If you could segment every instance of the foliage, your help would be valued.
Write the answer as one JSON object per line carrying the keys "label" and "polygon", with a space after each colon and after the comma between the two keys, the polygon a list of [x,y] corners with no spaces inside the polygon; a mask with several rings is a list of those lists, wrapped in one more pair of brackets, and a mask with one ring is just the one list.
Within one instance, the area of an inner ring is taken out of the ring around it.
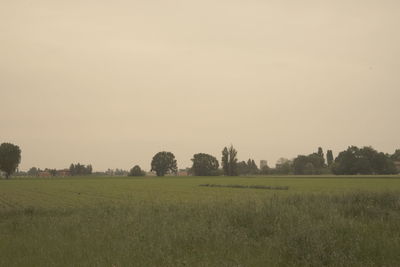
{"label": "foliage", "polygon": [[327,150],[326,159],[327,157],[327,165],[330,166],[333,164],[334,160],[333,154],[332,150]]}
{"label": "foliage", "polygon": [[310,175],[317,174],[321,174],[322,170],[325,166],[323,153],[322,148],[319,148],[317,153],[313,153],[307,156],[303,155],[300,155],[296,157],[293,161],[293,166],[294,174],[301,175],[307,174]]}
{"label": "foliage", "polygon": [[141,166],[135,165],[130,171],[128,175],[129,176],[145,176],[146,174],[147,173],[143,171],[140,167]]}
{"label": "foliage", "polygon": [[270,174],[270,170],[271,171],[269,167],[269,166],[266,165],[264,166],[260,169],[260,174],[265,175],[266,175]]}
{"label": "foliage", "polygon": [[199,154],[195,154],[191,160],[192,160],[193,164],[190,172],[197,176],[213,176],[217,175],[217,172],[219,167],[219,163],[217,159],[213,156],[208,154],[202,153],[197,153]]}
{"label": "foliage", "polygon": [[244,161],[238,162],[237,165],[237,171],[239,175],[252,175],[259,174],[259,170],[254,160],[252,159],[248,159],[247,163]]}
{"label": "foliage", "polygon": [[29,176],[38,176],[40,171],[41,171],[39,168],[33,167],[29,169],[27,173]]}
{"label": "foliage", "polygon": [[0,170],[4,172],[7,180],[10,176],[10,175],[16,171],[19,164],[21,160],[21,152],[20,148],[16,145],[9,143],[2,143],[0,146]]}
{"label": "foliage", "polygon": [[355,146],[350,146],[347,150],[340,152],[333,165],[332,170],[334,174],[342,175],[345,174],[349,175],[362,174],[396,174],[397,170],[392,159],[388,156],[381,152],[377,151],[371,147],[367,147],[359,148]]}
{"label": "foliage", "polygon": [[323,163],[324,165],[325,161],[323,150],[322,147],[318,147],[318,150],[317,155],[321,158],[322,158]]}
{"label": "foliage", "polygon": [[293,171],[293,161],[290,160],[285,158],[279,158],[277,162],[275,168],[270,170],[270,173],[274,174],[285,175],[291,174]]}
{"label": "foliage", "polygon": [[164,176],[165,174],[172,173],[177,173],[177,162],[173,153],[164,151],[156,154],[153,158],[151,164],[151,171],[155,171],[157,175],[158,176]]}
{"label": "foliage", "polygon": [[391,158],[396,161],[400,161],[400,149],[397,149],[393,155],[391,155]]}
{"label": "foliage", "polygon": [[71,164],[69,169],[70,173],[70,175],[74,176],[81,175],[88,175],[92,174],[92,167],[93,166],[89,165],[86,166],[79,163],[75,164]]}
{"label": "foliage", "polygon": [[253,174],[258,174],[259,172],[258,166],[256,164],[254,160],[255,159],[248,159],[247,164],[248,170],[248,174],[255,175]]}
{"label": "foliage", "polygon": [[222,152],[222,165],[224,172],[225,175],[230,176],[236,176],[238,175],[237,164],[237,151],[233,148],[232,144],[229,148],[229,149],[226,147],[225,146]]}

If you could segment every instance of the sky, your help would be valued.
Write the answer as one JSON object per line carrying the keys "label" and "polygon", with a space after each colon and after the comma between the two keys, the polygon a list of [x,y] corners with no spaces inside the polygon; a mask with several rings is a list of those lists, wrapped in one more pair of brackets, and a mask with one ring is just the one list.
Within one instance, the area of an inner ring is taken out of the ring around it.
{"label": "sky", "polygon": [[238,160],[268,160],[269,166],[274,166],[279,157],[291,158],[316,151],[319,146],[333,150],[335,156],[350,145],[370,145],[383,152],[392,153],[400,146],[400,33],[400,2],[396,0],[262,0],[181,0],[112,0],[58,0],[1,0],[0,5],[0,142],[11,142],[20,146],[22,153],[20,169],[26,170],[33,166],[43,168],[66,168],[72,163],[92,164],[97,171],[113,168],[128,169],[137,164],[149,171],[152,156],[161,150],[175,153],[179,168],[190,167],[193,153],[210,153],[220,160],[222,147],[232,145],[238,150]]}

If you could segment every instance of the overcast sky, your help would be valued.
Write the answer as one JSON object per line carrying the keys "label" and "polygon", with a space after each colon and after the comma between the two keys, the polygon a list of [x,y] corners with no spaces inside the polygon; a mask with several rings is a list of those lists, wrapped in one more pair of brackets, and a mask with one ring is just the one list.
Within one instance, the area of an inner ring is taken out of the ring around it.
{"label": "overcast sky", "polygon": [[97,1],[79,0],[42,1],[1,0],[0,6],[0,142],[13,142],[22,148],[21,170],[31,167],[66,168],[73,162],[91,163],[96,171],[111,168],[130,168],[137,163],[148,171],[153,154],[160,151],[171,151],[176,155],[180,169],[189,166],[192,155],[197,152],[210,153],[219,159],[223,146],[232,144],[237,148],[239,160],[266,159],[271,167],[279,157],[292,158],[299,154],[309,154],[321,146],[325,149],[333,149],[335,155],[349,145],[371,145],[379,150],[390,153],[400,146],[400,0],[334,0],[330,1],[256,0],[189,0]]}

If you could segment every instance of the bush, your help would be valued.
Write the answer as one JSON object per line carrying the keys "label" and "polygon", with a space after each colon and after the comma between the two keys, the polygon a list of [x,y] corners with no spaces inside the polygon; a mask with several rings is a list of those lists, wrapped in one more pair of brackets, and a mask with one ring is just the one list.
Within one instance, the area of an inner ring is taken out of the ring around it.
{"label": "bush", "polygon": [[130,171],[128,175],[129,176],[144,176],[147,174],[139,167],[141,166],[135,165]]}

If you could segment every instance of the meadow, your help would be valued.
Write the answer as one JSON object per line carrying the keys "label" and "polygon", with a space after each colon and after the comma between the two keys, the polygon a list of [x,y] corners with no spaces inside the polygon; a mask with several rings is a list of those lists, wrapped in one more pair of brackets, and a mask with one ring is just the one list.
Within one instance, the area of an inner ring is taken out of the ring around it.
{"label": "meadow", "polygon": [[[0,180],[0,266],[327,266],[399,266],[400,259],[400,176],[314,177],[289,177],[153,177],[149,178],[109,177],[37,178],[15,178],[11,180]],[[287,190],[277,190],[273,188],[287,188]]]}

